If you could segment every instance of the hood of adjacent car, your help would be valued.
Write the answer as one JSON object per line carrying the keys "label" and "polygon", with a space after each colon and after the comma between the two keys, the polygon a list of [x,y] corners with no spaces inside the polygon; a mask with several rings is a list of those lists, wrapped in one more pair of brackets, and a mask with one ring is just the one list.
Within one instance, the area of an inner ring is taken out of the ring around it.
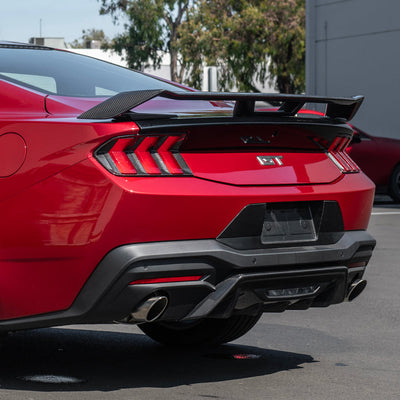
{"label": "hood of adjacent car", "polygon": [[374,136],[373,139],[373,140],[378,142],[383,143],[390,145],[400,146],[400,141],[399,139],[383,137]]}

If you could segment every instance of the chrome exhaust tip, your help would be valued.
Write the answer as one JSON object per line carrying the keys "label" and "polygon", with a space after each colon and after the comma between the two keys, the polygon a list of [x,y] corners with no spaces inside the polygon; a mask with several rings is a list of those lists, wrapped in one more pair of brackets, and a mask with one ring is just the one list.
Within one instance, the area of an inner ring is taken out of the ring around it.
{"label": "chrome exhaust tip", "polygon": [[363,279],[356,279],[350,286],[345,300],[350,302],[351,301],[352,301],[362,293],[365,288],[367,284],[367,281]]}
{"label": "chrome exhaust tip", "polygon": [[158,319],[164,312],[167,307],[168,303],[168,298],[165,296],[156,296],[148,299],[141,304],[136,310],[131,313],[129,318],[129,322],[137,323],[152,322]]}

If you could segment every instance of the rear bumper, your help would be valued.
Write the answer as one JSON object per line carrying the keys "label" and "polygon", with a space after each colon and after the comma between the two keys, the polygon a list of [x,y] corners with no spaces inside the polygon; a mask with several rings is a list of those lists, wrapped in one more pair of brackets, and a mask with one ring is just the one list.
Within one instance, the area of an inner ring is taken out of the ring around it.
{"label": "rear bumper", "polygon": [[[351,231],[345,233],[335,244],[246,250],[237,250],[215,240],[195,240],[122,245],[107,254],[92,274],[71,307],[65,311],[0,322],[0,329],[13,330],[73,323],[91,323],[121,320],[128,315],[145,300],[154,294],[167,296],[170,304],[159,320],[177,320],[210,317],[224,318],[239,312],[247,313],[265,311],[282,311],[289,308],[303,309],[315,306],[325,306],[342,302],[347,294],[349,286],[353,281],[362,277],[376,242],[366,231]],[[201,275],[202,280],[190,282],[146,284],[129,284],[134,281],[159,277],[186,276]],[[315,287],[312,293],[283,294],[282,289],[304,288]]]}
{"label": "rear bumper", "polygon": [[[363,174],[345,174],[337,181],[329,185],[277,186],[242,187],[222,184],[192,177],[122,178],[99,170],[89,159],[65,169],[61,172],[1,202],[0,207],[3,217],[0,235],[0,290],[5,301],[0,308],[0,320],[8,320],[70,309],[105,255],[121,245],[136,243],[183,243],[205,239],[227,240],[227,234],[222,235],[226,228],[243,209],[253,204],[272,204],[284,202],[315,202],[336,201],[340,208],[343,231],[366,230],[370,216],[374,190],[372,182]],[[253,241],[246,247],[257,248],[259,244]],[[231,240],[228,245],[236,247]]]}

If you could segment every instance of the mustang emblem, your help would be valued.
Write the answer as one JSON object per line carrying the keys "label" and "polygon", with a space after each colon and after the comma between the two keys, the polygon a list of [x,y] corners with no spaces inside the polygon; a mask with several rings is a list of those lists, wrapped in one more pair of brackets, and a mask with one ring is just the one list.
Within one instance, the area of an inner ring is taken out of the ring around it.
{"label": "mustang emblem", "polygon": [[241,139],[245,144],[269,144],[271,143],[270,140],[265,140],[261,138],[258,136],[242,136]]}
{"label": "mustang emblem", "polygon": [[283,156],[257,156],[257,159],[260,164],[264,166],[269,166],[276,165],[280,166],[283,165],[283,161],[282,160]]}

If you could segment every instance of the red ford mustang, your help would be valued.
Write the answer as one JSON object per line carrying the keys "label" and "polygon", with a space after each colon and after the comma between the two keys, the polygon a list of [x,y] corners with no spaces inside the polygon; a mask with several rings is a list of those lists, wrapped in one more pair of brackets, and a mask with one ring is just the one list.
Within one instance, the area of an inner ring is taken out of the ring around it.
{"label": "red ford mustang", "polygon": [[[353,134],[348,124],[362,102],[362,98],[326,98],[286,95],[194,92],[140,73],[71,53],[38,46],[0,42],[0,210],[2,217],[0,236],[0,330],[7,331],[74,323],[126,322],[138,324],[147,335],[163,343],[174,344],[222,343],[236,339],[251,329],[263,313],[326,306],[355,298],[366,285],[363,275],[376,241],[366,232],[374,195],[374,185],[357,167],[344,151]],[[319,116],[297,113],[306,102],[327,103],[326,114]],[[256,100],[281,104],[272,111],[257,111]]]}
{"label": "red ford mustang", "polygon": [[375,184],[377,193],[382,193],[389,194],[396,202],[400,202],[400,140],[389,138],[369,135],[357,128],[353,126],[354,134],[351,145],[345,150]]}

